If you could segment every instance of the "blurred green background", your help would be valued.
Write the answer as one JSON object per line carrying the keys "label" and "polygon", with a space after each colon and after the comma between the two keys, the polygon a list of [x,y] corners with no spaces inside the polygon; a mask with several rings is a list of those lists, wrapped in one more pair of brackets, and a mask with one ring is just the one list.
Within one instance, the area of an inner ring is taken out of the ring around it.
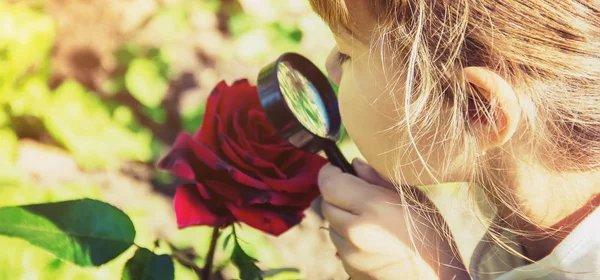
{"label": "blurred green background", "polygon": [[[285,52],[297,52],[306,56],[323,69],[326,56],[334,43],[327,27],[311,10],[306,0],[26,0],[0,2],[0,207],[87,197],[103,200],[124,210],[133,220],[137,231],[136,244],[176,254],[201,266],[211,230],[203,227],[177,231],[171,200],[178,181],[168,174],[156,170],[154,166],[180,131],[193,132],[201,125],[206,97],[214,85],[223,79],[230,83],[239,78],[247,78],[254,82],[260,69]],[[260,260],[260,266],[276,279],[334,279],[342,279],[344,274],[324,233],[319,230],[320,219],[311,213],[302,226],[277,239],[246,228],[241,234],[252,256]],[[96,269],[83,269],[57,260],[46,252],[18,239],[0,237],[0,279],[119,279],[124,262],[133,255],[130,251],[107,265]],[[236,270],[225,262],[227,251],[217,255],[223,279],[236,278]],[[175,279],[197,279],[191,269],[177,261]],[[356,148],[347,140],[341,144],[349,159],[358,155]]]}

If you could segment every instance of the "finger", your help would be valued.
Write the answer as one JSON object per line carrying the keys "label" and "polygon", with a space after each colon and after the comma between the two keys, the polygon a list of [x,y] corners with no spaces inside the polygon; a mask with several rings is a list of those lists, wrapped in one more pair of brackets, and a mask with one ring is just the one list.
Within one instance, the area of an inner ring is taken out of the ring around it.
{"label": "finger", "polygon": [[318,182],[320,191],[323,198],[326,201],[337,207],[355,214],[360,214],[361,206],[363,206],[366,198],[372,197],[375,193],[372,185],[357,177],[348,174],[342,173],[339,169],[329,164],[322,168],[319,174]]}
{"label": "finger", "polygon": [[330,163],[328,163],[321,168],[318,175],[318,185],[320,185],[325,181],[334,176],[338,175],[343,174],[343,173],[340,168],[334,166]]}
{"label": "finger", "polygon": [[348,237],[348,229],[351,224],[357,217],[357,216],[351,213],[337,207],[325,201],[323,201],[321,206],[322,212],[324,216],[329,223],[331,228],[346,238]]}
{"label": "finger", "polygon": [[330,229],[329,234],[331,240],[335,247],[337,251],[337,255],[342,262],[343,267],[349,275],[357,275],[353,265],[349,264],[349,257],[357,255],[357,250],[354,246],[349,243],[339,234],[335,230]]}
{"label": "finger", "polygon": [[355,246],[334,230],[330,230],[330,238],[332,242],[336,248],[339,257],[343,264],[344,268],[349,275],[363,275],[365,271],[364,267],[366,263],[368,263],[373,260],[373,255],[362,252]]}
{"label": "finger", "polygon": [[336,249],[340,257],[343,261],[347,259],[348,256],[353,254],[357,252],[357,251],[356,247],[344,238],[343,236],[333,229],[330,228],[329,233],[330,238]]}
{"label": "finger", "polygon": [[385,179],[372,167],[366,163],[366,162],[359,158],[355,158],[352,163],[353,166],[357,172],[357,176],[369,183],[375,185],[383,187],[389,189],[395,190],[397,188],[393,184]]}

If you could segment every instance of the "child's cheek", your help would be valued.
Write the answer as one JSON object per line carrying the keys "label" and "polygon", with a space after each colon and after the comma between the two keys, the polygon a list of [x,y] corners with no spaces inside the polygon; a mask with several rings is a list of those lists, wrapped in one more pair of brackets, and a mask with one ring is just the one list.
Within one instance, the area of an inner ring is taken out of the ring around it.
{"label": "child's cheek", "polygon": [[401,137],[396,133],[389,133],[389,128],[394,126],[396,122],[392,116],[394,116],[394,105],[391,101],[388,93],[382,91],[378,83],[382,82],[377,79],[377,76],[366,73],[359,68],[358,65],[353,64],[352,67],[346,67],[340,84],[339,93],[339,103],[342,120],[350,136],[364,157],[378,172],[387,177],[392,170],[395,161],[393,158],[394,153],[389,153],[398,145],[397,141]]}

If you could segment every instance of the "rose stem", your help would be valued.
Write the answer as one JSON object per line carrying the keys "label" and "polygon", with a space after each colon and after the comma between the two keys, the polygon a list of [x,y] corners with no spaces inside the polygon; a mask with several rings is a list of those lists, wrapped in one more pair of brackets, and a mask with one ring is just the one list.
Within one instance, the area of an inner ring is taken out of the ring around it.
{"label": "rose stem", "polygon": [[210,246],[207,255],[205,265],[203,269],[202,278],[202,280],[210,280],[210,278],[212,274],[212,268],[216,245],[219,235],[219,226],[214,226],[210,244]]}

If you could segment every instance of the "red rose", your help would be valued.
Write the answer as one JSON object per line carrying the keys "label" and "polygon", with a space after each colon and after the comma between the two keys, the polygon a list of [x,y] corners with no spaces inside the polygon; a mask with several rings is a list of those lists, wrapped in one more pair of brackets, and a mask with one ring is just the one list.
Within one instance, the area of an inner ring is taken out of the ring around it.
{"label": "red rose", "polygon": [[318,195],[317,173],[327,160],[319,156],[295,148],[282,138],[269,123],[260,104],[256,87],[250,85],[247,80],[240,80],[229,86],[224,82],[219,83],[208,98],[203,125],[193,137],[185,133],[179,135],[171,150],[159,163],[160,168],[171,171],[178,176],[189,181],[178,188],[174,200],[177,221],[180,228],[197,225],[226,226],[236,221],[243,222],[255,228],[274,235],[279,235],[300,222],[304,212]]}

